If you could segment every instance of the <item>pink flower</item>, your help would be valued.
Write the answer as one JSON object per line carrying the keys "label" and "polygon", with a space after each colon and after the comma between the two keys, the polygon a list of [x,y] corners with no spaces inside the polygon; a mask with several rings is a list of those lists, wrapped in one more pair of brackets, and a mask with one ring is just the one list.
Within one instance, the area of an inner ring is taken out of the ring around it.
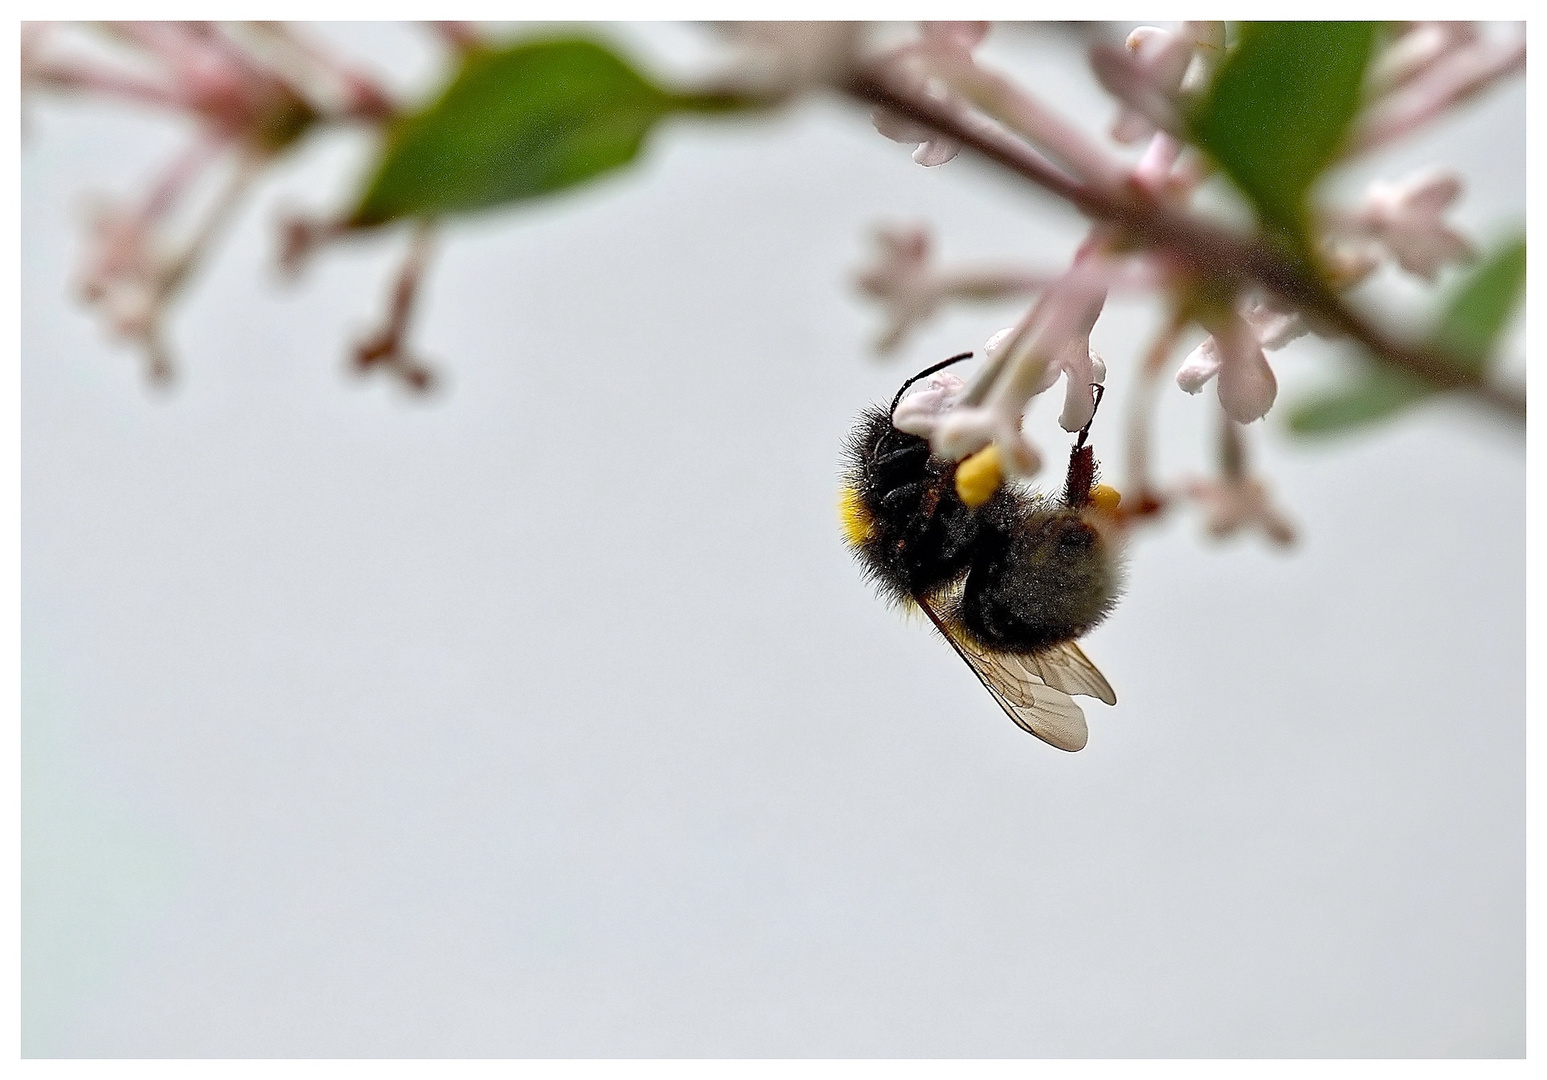
{"label": "pink flower", "polygon": [[984,348],[988,358],[961,401],[941,415],[928,436],[936,454],[957,461],[993,442],[998,447],[1004,472],[1011,476],[1031,476],[1041,468],[1041,455],[1020,430],[1030,401],[1051,387],[1061,375],[1068,379],[1061,423],[1067,430],[1077,430],[1089,421],[1095,406],[1090,384],[1104,380],[1106,366],[1089,349],[1089,335],[1105,301],[1113,264],[1096,250],[1088,247],[1066,274],[1055,283],[1016,326],[993,336]]}
{"label": "pink flower", "polygon": [[1374,99],[1386,95],[1433,69],[1437,62],[1461,48],[1471,45],[1478,38],[1475,24],[1453,21],[1415,22],[1384,49],[1372,64],[1367,81],[1368,92]]}
{"label": "pink flower", "polygon": [[1294,527],[1287,517],[1272,504],[1266,487],[1260,480],[1244,475],[1209,481],[1199,480],[1191,481],[1187,486],[1187,494],[1204,508],[1207,530],[1213,537],[1222,539],[1242,530],[1257,529],[1277,544],[1287,545],[1295,539]]}
{"label": "pink flower", "polygon": [[[923,22],[919,41],[893,52],[888,59],[894,72],[901,76],[917,90],[939,101],[950,100],[944,88],[928,75],[922,60],[927,59],[942,67],[972,65],[972,50],[985,38],[991,24],[987,22]],[[912,158],[918,164],[931,167],[943,164],[953,159],[960,150],[960,144],[917,124],[881,110],[874,110],[870,117],[878,132],[896,142],[917,144]]]}
{"label": "pink flower", "polygon": [[914,327],[927,319],[948,299],[993,300],[1026,293],[1043,287],[1050,278],[1011,267],[971,264],[949,269],[936,267],[931,260],[932,241],[927,227],[894,225],[879,228],[876,235],[880,250],[876,261],[855,276],[860,289],[883,304],[889,321],[875,348],[884,353],[896,348]]}
{"label": "pink flower", "polygon": [[[1095,410],[1093,385],[1105,383],[1106,366],[1102,358],[1090,348],[1089,335],[1091,326],[1083,326],[1053,355],[1032,387],[1032,396],[1047,392],[1062,376],[1065,380],[1065,400],[1059,419],[1060,426],[1067,431],[1076,432],[1090,422]],[[1009,346],[1015,327],[1008,327],[991,336],[985,346],[985,353],[991,362]],[[1093,325],[1094,316],[1089,321]]]}
{"label": "pink flower", "polygon": [[1306,334],[1310,329],[1297,311],[1278,309],[1267,302],[1259,301],[1243,309],[1241,314],[1264,350],[1275,351]]}
{"label": "pink flower", "polygon": [[1099,45],[1091,51],[1091,64],[1103,86],[1123,104],[1111,130],[1112,137],[1121,143],[1134,143],[1161,130],[1178,136],[1182,129],[1180,100],[1184,87],[1201,81],[1224,49],[1224,23],[1188,22],[1179,34],[1151,26],[1140,26],[1130,33],[1123,49]]}
{"label": "pink flower", "polygon": [[[1377,95],[1363,112],[1348,140],[1346,155],[1365,153],[1412,134],[1501,79],[1526,68],[1526,40],[1523,32],[1479,33],[1474,32],[1430,32],[1430,42],[1417,41],[1408,57],[1400,55],[1384,69],[1377,63],[1374,85]],[[1393,50],[1400,48],[1411,34],[1401,39]]]}
{"label": "pink flower", "polygon": [[730,38],[738,55],[729,80],[749,92],[778,100],[840,82],[852,69],[859,51],[865,27],[863,23],[823,21],[743,21],[718,24]]}
{"label": "pink flower", "polygon": [[1175,376],[1178,386],[1189,394],[1198,394],[1211,379],[1218,378],[1217,389],[1220,402],[1228,416],[1239,423],[1248,423],[1263,417],[1276,399],[1277,385],[1276,378],[1265,357],[1261,341],[1250,325],[1235,312],[1210,326],[1213,332],[1187,358]]}
{"label": "pink flower", "polygon": [[1455,174],[1424,170],[1395,183],[1380,181],[1370,184],[1363,205],[1348,224],[1355,233],[1376,241],[1405,271],[1432,281],[1447,263],[1469,261],[1474,253],[1469,242],[1446,224],[1442,215],[1461,193],[1461,181]]}

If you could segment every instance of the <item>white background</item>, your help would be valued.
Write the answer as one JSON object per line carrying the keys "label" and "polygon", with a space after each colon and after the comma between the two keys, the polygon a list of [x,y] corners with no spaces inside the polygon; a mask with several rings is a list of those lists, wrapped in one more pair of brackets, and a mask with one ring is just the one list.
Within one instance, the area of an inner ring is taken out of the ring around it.
{"label": "white background", "polygon": [[[1468,406],[1434,404],[1366,435],[1311,445],[1289,440],[1278,411],[1252,430],[1259,464],[1303,531],[1287,554],[1255,538],[1213,546],[1187,513],[1138,538],[1123,606],[1086,644],[1122,701],[1089,705],[1090,747],[1062,755],[1011,726],[947,647],[870,596],[836,536],[836,450],[854,413],[930,361],[980,344],[1015,308],[962,309],[936,321],[885,366],[865,353],[880,320],[849,285],[877,220],[931,220],[948,259],[1001,257],[1056,268],[1081,237],[1077,218],[970,161],[925,171],[840,103],[813,103],[769,121],[672,125],[630,172],[543,203],[448,228],[414,337],[449,378],[428,403],[345,373],[347,345],[379,315],[401,235],[325,251],[297,289],[273,284],[275,206],[342,207],[367,147],[346,136],[311,141],[267,181],[176,310],[177,388],[157,395],[70,294],[83,193],[141,190],[187,133],[136,113],[30,99],[22,172],[23,1047],[28,1055],[885,1056],[1521,1055],[1524,1051],[1524,439]],[[1469,178],[1455,221],[1486,241],[1524,221],[1524,87],[1518,82],[1342,184],[1443,160]],[[1064,39],[998,34],[985,54],[1098,128],[1112,115]],[[1134,367],[1157,315],[1134,302],[1112,304],[1094,336],[1114,374],[1094,439],[1120,484],[1120,430]],[[1164,474],[1207,470],[1216,405],[1169,389],[1161,421]],[[424,86],[436,52],[408,29],[355,26],[330,32],[405,86]],[[1335,348],[1306,340],[1274,358],[1287,403],[1337,374]],[[705,31],[659,26],[618,35],[658,63],[690,62]],[[1030,429],[1057,460],[1056,407],[1039,402]],[[1386,314],[1437,299],[1394,290]]]}

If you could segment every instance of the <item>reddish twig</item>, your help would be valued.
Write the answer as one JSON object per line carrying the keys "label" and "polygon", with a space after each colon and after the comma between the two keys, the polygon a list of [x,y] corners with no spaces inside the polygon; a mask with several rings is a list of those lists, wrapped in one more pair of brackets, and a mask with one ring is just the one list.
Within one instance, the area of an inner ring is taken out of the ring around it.
{"label": "reddish twig", "polygon": [[1098,189],[1067,176],[1016,136],[952,107],[893,84],[882,71],[859,70],[843,88],[850,96],[905,118],[952,139],[1067,202],[1091,218],[1113,224],[1136,243],[1165,252],[1205,280],[1221,281],[1236,290],[1252,282],[1300,310],[1320,326],[1351,338],[1382,363],[1420,377],[1441,388],[1466,392],[1509,418],[1524,422],[1526,407],[1524,393],[1492,384],[1436,350],[1392,339],[1346,305],[1331,289],[1299,264],[1261,242],[1244,239],[1204,219],[1160,205],[1139,191],[1111,192]]}
{"label": "reddish twig", "polygon": [[376,368],[382,368],[395,375],[410,389],[423,393],[434,388],[435,374],[408,350],[406,338],[410,322],[432,251],[434,223],[420,220],[415,226],[409,249],[393,287],[387,320],[382,329],[358,344],[355,349],[354,362],[357,371],[364,374]]}

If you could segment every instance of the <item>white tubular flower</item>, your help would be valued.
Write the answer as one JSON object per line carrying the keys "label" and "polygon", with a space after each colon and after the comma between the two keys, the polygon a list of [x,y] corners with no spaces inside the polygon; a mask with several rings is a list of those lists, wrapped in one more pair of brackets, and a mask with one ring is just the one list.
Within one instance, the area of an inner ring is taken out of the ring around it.
{"label": "white tubular flower", "polygon": [[[939,101],[947,101],[950,97],[938,80],[928,77],[925,60],[945,68],[972,64],[972,51],[985,37],[991,24],[987,22],[923,22],[919,41],[905,46],[891,54],[889,61],[894,70],[909,81],[921,92]],[[917,144],[912,157],[915,162],[926,167],[934,167],[950,161],[959,153],[960,144],[953,139],[938,135],[926,128],[882,110],[874,110],[870,117],[879,133],[896,142]]]}
{"label": "white tubular flower", "polygon": [[944,414],[935,426],[930,442],[935,453],[953,460],[960,460],[992,443],[1000,449],[1000,464],[1005,475],[1013,477],[1030,477],[1040,471],[1042,460],[1038,450],[1025,436],[1021,429],[1024,414],[1000,404],[985,406],[958,406]]}
{"label": "white tubular flower", "polygon": [[1378,181],[1370,185],[1363,205],[1350,222],[1358,233],[1376,241],[1405,271],[1432,281],[1447,263],[1469,261],[1474,255],[1472,247],[1466,239],[1447,225],[1443,218],[1444,213],[1460,194],[1462,187],[1460,179],[1452,173],[1424,170],[1395,183]]}
{"label": "white tubular flower", "polygon": [[803,21],[763,22],[746,21],[719,24],[731,39],[739,55],[729,81],[751,93],[774,99],[784,99],[804,92],[840,82],[852,69],[859,51],[865,27],[864,23]]}
{"label": "white tubular flower", "polygon": [[1213,378],[1218,377],[1217,388],[1220,402],[1231,419],[1244,424],[1260,419],[1271,407],[1276,397],[1277,387],[1276,378],[1264,354],[1261,338],[1245,320],[1233,312],[1227,317],[1209,328],[1213,331],[1187,358],[1175,376],[1178,386],[1189,394],[1197,394]]}
{"label": "white tubular flower", "polygon": [[1179,100],[1184,90],[1191,91],[1206,80],[1209,72],[1224,48],[1224,23],[1188,22],[1179,34],[1152,26],[1139,26],[1126,38],[1124,50],[1101,45],[1092,50],[1091,62],[1098,79],[1123,105],[1109,132],[1116,141],[1129,144],[1154,135],[1157,130],[1179,135],[1181,126]]}
{"label": "white tubular flower", "polygon": [[[1050,387],[1057,377],[1057,372],[1044,369],[1031,384],[1029,395],[1017,406],[1005,394],[996,394],[986,405],[959,405],[942,416],[934,425],[929,436],[934,453],[952,460],[960,460],[992,443],[1000,447],[1000,461],[1007,475],[1025,477],[1033,475],[1042,467],[1040,453],[1024,436],[1021,429],[1026,401]],[[1008,365],[1011,359],[1003,354],[1016,343],[1018,326],[998,331],[985,343],[986,371],[1001,363]],[[1007,376],[1002,372],[996,383],[1001,386]]]}
{"label": "white tubular flower", "polygon": [[980,387],[976,382],[963,396],[969,401],[979,394],[982,404],[960,403],[943,414],[929,438],[936,455],[958,461],[992,443],[997,446],[1004,475],[1027,478],[1041,469],[1041,455],[1022,432],[1023,418],[1031,400],[1051,387],[1063,374],[1070,382],[1060,423],[1068,430],[1077,430],[1090,420],[1095,405],[1090,384],[1105,378],[1105,364],[1089,350],[1089,333],[1104,304],[1114,265],[1100,254],[1081,256],[1016,327],[997,332],[984,347],[988,359],[977,378],[990,380]]}
{"label": "white tubular flower", "polygon": [[952,160],[959,152],[961,145],[951,138],[936,135],[925,127],[880,109],[872,110],[871,119],[874,127],[880,134],[893,141],[905,144],[917,144],[912,156],[915,163],[928,167],[938,166]]}
{"label": "white tubular flower", "polygon": [[1242,316],[1251,328],[1263,350],[1276,351],[1310,331],[1297,312],[1286,312],[1278,311],[1264,304],[1259,303],[1242,312]]}
{"label": "white tubular flower", "polygon": [[[1120,162],[1086,134],[1078,124],[1038,100],[1019,83],[975,61],[971,52],[987,31],[987,23],[925,23],[920,40],[893,50],[882,59],[886,79],[909,93],[928,96],[957,114],[963,124],[981,126],[996,121],[1027,139],[1075,177],[1105,189],[1119,188],[1126,174]],[[875,117],[881,133],[904,142],[929,136],[925,129],[899,122],[896,117]],[[914,160],[929,163],[947,160],[956,151],[953,143],[932,142],[918,148]]]}
{"label": "white tubular flower", "polygon": [[[1127,81],[1140,105],[1129,103],[1129,94],[1119,94],[1122,106],[1110,130],[1111,136],[1120,143],[1130,144],[1155,134],[1159,117],[1170,127],[1173,117],[1166,99],[1178,92],[1192,57],[1192,44],[1182,37],[1157,27],[1141,25],[1128,35],[1124,45],[1134,62],[1126,67],[1110,65],[1105,69],[1109,74]],[[1115,94],[1119,92],[1103,76],[1103,83]]]}
{"label": "white tubular flower", "polygon": [[[1066,379],[1064,407],[1058,419],[1065,431],[1077,432],[1089,422],[1095,411],[1093,385],[1105,384],[1106,366],[1102,358],[1091,349],[1089,343],[1089,327],[1078,333],[1042,368],[1039,376],[1031,385],[1031,397],[1049,390],[1061,376]],[[985,345],[985,353],[992,361],[1009,344],[1015,328],[1010,326],[995,333]]]}
{"label": "white tubular flower", "polygon": [[1472,43],[1477,38],[1477,28],[1470,22],[1416,22],[1383,50],[1372,64],[1367,81],[1367,89],[1372,97],[1378,97],[1401,87],[1431,69],[1436,62],[1457,49]]}
{"label": "white tubular flower", "polygon": [[880,250],[876,261],[855,275],[860,290],[883,304],[889,322],[875,346],[883,354],[896,348],[913,328],[928,319],[944,301],[955,299],[985,301],[1020,295],[1045,287],[1049,277],[1012,267],[970,263],[952,268],[937,267],[932,261],[932,241],[928,227],[920,225],[895,225],[879,227],[876,234]]}
{"label": "white tubular flower", "polygon": [[1059,359],[1058,366],[1066,378],[1064,406],[1059,418],[1060,425],[1066,431],[1077,432],[1092,420],[1095,410],[1094,385],[1103,384],[1106,376],[1105,362],[1090,348],[1088,336],[1070,344]]}
{"label": "white tubular flower", "polygon": [[1065,403],[1058,422],[1066,431],[1077,432],[1089,422],[1096,411],[1093,384],[1105,382],[1105,363],[1090,349],[1090,334],[1103,309],[1116,267],[1111,261],[1099,256],[1092,258],[1081,257],[1061,283],[1056,296],[1051,296],[1038,333],[1038,346],[1049,357],[1036,393],[1047,388],[1061,373],[1066,379]]}
{"label": "white tubular flower", "polygon": [[893,424],[898,430],[927,439],[933,436],[941,417],[958,402],[965,388],[965,382],[952,372],[942,371],[935,374],[919,384],[902,399],[893,414]]}
{"label": "white tubular flower", "polygon": [[1399,61],[1386,79],[1386,88],[1363,113],[1349,137],[1345,156],[1369,152],[1411,134],[1503,78],[1526,68],[1526,44],[1524,32],[1509,32],[1506,36],[1478,33],[1455,35],[1415,61]]}

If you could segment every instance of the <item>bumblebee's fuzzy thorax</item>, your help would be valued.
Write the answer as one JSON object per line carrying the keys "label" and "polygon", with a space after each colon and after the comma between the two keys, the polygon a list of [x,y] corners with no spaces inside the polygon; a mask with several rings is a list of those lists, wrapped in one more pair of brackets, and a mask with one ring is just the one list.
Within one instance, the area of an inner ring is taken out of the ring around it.
{"label": "bumblebee's fuzzy thorax", "polygon": [[956,464],[932,456],[926,439],[897,430],[885,409],[872,406],[861,415],[844,446],[842,512],[845,540],[878,590],[894,604],[928,598],[967,635],[988,648],[1027,654],[1083,635],[1104,619],[1114,606],[1120,587],[1119,554],[1095,490],[1095,465],[1088,446],[1076,451],[1062,500],[1036,496],[1005,483],[980,505],[968,506],[956,491]]}

